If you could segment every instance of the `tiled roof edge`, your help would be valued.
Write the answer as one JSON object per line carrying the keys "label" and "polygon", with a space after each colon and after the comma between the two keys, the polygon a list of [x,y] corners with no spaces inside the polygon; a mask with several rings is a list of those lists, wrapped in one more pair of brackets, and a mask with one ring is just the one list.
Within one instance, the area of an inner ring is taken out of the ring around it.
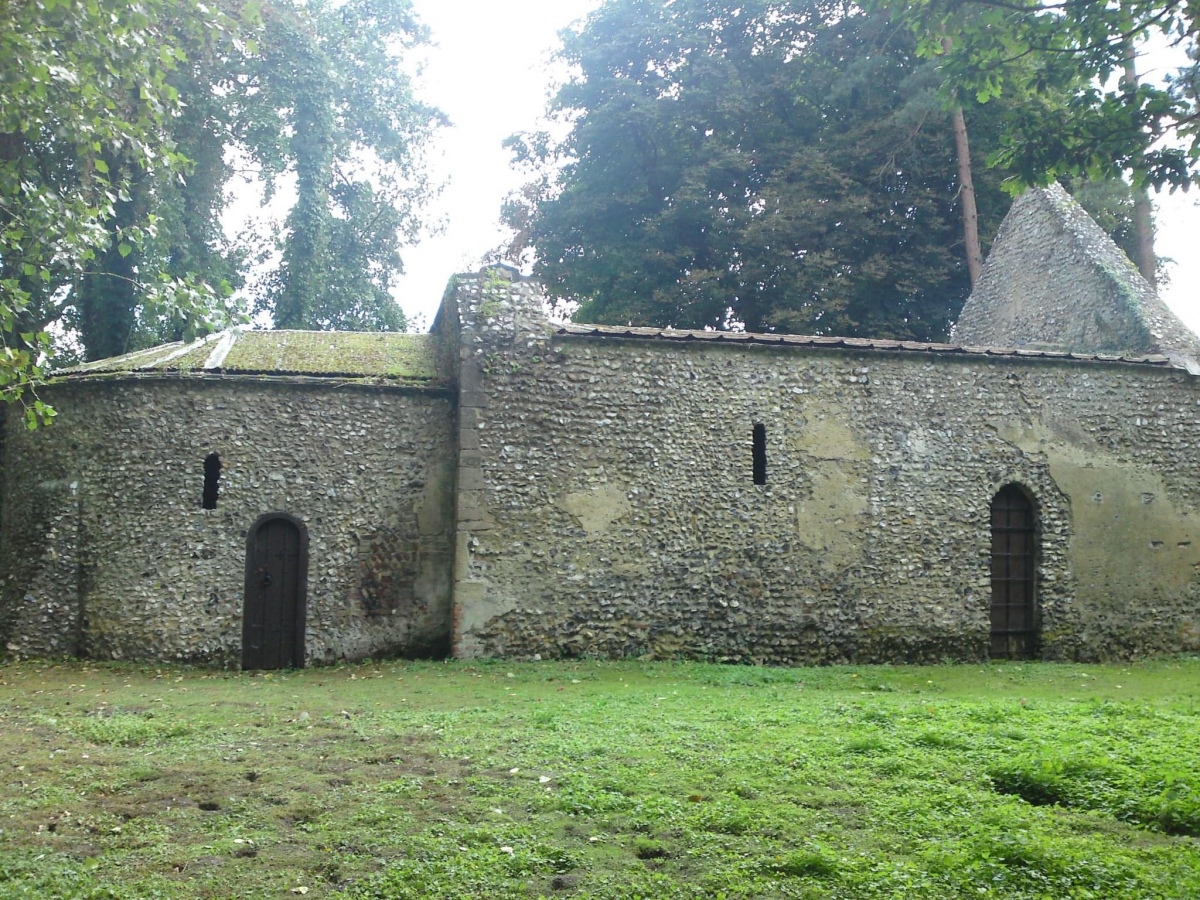
{"label": "tiled roof edge", "polygon": [[927,342],[818,336],[708,331],[565,323],[556,327],[556,334],[565,335],[676,341],[778,346],[913,353],[959,354],[1027,359],[1035,358],[1093,362],[1131,364],[1188,369],[1181,361],[1159,354],[1137,356],[1115,353],[1081,353],[1048,349],[987,347]]}
{"label": "tiled roof edge", "polygon": [[50,385],[128,381],[174,381],[275,382],[283,384],[381,387],[395,389],[440,392],[453,390],[453,384],[440,377],[416,378],[412,377],[347,373],[312,373],[272,370],[255,371],[249,370],[226,371],[209,369],[176,369],[166,368],[151,370],[92,370],[85,372],[67,370],[51,373],[44,383]]}

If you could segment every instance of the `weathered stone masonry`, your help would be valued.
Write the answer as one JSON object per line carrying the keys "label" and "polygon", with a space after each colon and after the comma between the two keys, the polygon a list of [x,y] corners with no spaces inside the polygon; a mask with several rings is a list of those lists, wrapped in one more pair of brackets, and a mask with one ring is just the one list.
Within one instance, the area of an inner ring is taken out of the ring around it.
{"label": "weathered stone masonry", "polygon": [[[5,479],[2,567],[7,647],[20,654],[169,659],[236,665],[240,659],[246,529],[264,512],[285,511],[305,520],[310,538],[306,650],[310,663],[401,652],[437,652],[448,640],[453,478],[452,395],[443,391],[264,380],[149,378],[74,382],[44,391],[59,413],[54,427],[31,433],[10,427]],[[215,451],[222,461],[217,509],[201,509],[204,459]]]}
{"label": "weathered stone masonry", "polygon": [[1062,188],[1057,185],[1029,192],[1015,201],[996,238],[979,282],[954,327],[952,339],[958,343],[1011,347],[1045,347],[1115,353],[1144,352],[1196,358],[1200,351],[1200,339],[1169,310],[1121,250]]}
{"label": "weathered stone masonry", "polygon": [[[1039,596],[1043,655],[1053,658],[1094,658],[1200,647],[1197,537],[1200,395],[1188,374],[1161,366],[923,350],[824,349],[637,329],[555,328],[537,318],[536,292],[525,284],[495,290],[489,313],[464,333],[464,365],[475,368],[471,420],[473,449],[459,466],[480,498],[458,528],[457,611],[456,651],[462,655],[652,654],[767,662],[984,658],[988,650],[989,503],[1001,486],[1016,481],[1035,497],[1040,521]],[[766,425],[768,484],[751,483],[753,424]]]}
{"label": "weathered stone masonry", "polygon": [[[275,597],[249,561],[255,523],[279,513],[301,523],[308,537],[302,660],[310,663],[393,654],[533,657],[647,655],[777,663],[986,659],[992,628],[992,499],[1012,484],[1035,505],[1036,653],[1046,658],[1090,660],[1200,650],[1200,398],[1195,339],[1140,284],[1109,284],[1137,273],[1118,265],[1062,197],[1050,191],[1015,205],[962,326],[973,342],[1022,344],[1018,349],[551,324],[539,287],[502,268],[454,279],[430,336],[236,332],[80,367],[43,390],[59,413],[55,426],[31,433],[9,415],[0,444],[0,639],[13,654],[180,660],[239,666],[253,584]],[[1072,325],[1053,284],[1089,285],[1077,304],[1087,321]],[[202,508],[206,459],[220,459],[215,509]],[[756,485],[753,469],[755,426],[765,437],[766,481]],[[1061,253],[1022,265],[1036,249],[1056,240]]]}

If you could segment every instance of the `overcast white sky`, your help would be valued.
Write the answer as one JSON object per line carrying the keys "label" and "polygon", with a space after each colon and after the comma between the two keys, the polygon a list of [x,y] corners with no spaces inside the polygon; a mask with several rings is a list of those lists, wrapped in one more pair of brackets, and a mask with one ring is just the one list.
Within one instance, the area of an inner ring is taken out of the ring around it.
{"label": "overcast white sky", "polygon": [[[477,270],[484,255],[507,236],[498,221],[500,206],[506,194],[520,185],[520,176],[509,168],[509,157],[500,142],[511,133],[537,128],[553,82],[549,61],[559,30],[584,17],[600,0],[413,0],[418,15],[431,28],[437,46],[428,52],[428,63],[417,87],[423,99],[442,108],[455,124],[443,133],[432,155],[435,171],[448,181],[445,190],[429,212],[444,219],[445,231],[405,250],[405,272],[399,296],[405,312],[430,324],[446,284],[453,273]],[[1158,196],[1158,253],[1176,260],[1163,298],[1194,330],[1200,331],[1200,192]],[[1155,77],[1149,66],[1142,66],[1147,77]]]}

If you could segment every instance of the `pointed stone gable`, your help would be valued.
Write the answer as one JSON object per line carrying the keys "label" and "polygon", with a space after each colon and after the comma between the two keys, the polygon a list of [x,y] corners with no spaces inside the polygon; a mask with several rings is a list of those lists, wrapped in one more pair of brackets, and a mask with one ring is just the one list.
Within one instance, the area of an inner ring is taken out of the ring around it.
{"label": "pointed stone gable", "polygon": [[1098,353],[1131,352],[1166,355],[1185,361],[1200,357],[1200,339],[1165,306],[1128,258],[1068,193],[1057,184],[1046,188],[1031,189],[1015,201],[996,238],[975,291],[968,300],[952,333],[953,342],[968,345],[1036,348]]}

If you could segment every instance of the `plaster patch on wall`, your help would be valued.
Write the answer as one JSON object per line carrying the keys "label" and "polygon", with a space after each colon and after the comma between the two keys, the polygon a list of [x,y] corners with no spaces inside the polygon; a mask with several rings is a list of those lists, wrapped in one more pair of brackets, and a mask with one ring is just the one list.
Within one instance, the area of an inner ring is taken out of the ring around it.
{"label": "plaster patch on wall", "polygon": [[590,539],[596,539],[605,532],[612,523],[628,515],[632,510],[627,498],[627,487],[619,483],[610,483],[590,490],[571,493],[564,496],[559,503],[560,507],[574,517]]}
{"label": "plaster patch on wall", "polygon": [[1044,427],[1036,427],[1033,423],[1026,421],[1001,421],[995,427],[995,431],[998,437],[1003,441],[1014,446],[1026,454],[1035,454],[1044,452],[1046,444],[1052,442],[1054,437],[1053,431]]}
{"label": "plaster patch on wall", "polygon": [[455,594],[455,614],[457,630],[459,637],[456,651],[461,655],[473,655],[483,650],[484,645],[476,634],[494,619],[514,610],[517,606],[510,598],[496,594],[483,579],[457,582]]}
{"label": "plaster patch on wall", "polygon": [[846,411],[838,407],[823,407],[821,413],[807,415],[807,422],[795,444],[797,450],[813,458],[823,460],[861,460],[870,458],[869,449],[846,423],[851,419]]}
{"label": "plaster patch on wall", "polygon": [[1183,594],[1196,576],[1200,558],[1197,522],[1174,505],[1160,473],[1124,463],[1110,454],[1063,441],[1054,423],[1008,423],[998,426],[998,435],[1027,454],[1039,454],[1045,458],[1051,477],[1070,500],[1075,533],[1068,551],[1080,593],[1091,601],[1105,600],[1116,608],[1126,608],[1131,601],[1155,602]]}
{"label": "plaster patch on wall", "polygon": [[834,569],[841,569],[859,560],[863,553],[861,517],[867,510],[867,501],[861,481],[833,462],[816,463],[812,473],[812,496],[797,506],[796,535],[801,544],[819,553],[821,565]]}
{"label": "plaster patch on wall", "polygon": [[448,462],[430,464],[429,479],[415,505],[415,511],[419,532],[423,536],[448,535],[452,526],[452,512],[454,508],[453,485],[453,470]]}
{"label": "plaster patch on wall", "polygon": [[1156,473],[1110,462],[1079,463],[1066,455],[1049,454],[1050,474],[1071,499],[1075,530],[1069,553],[1081,595],[1093,599],[1105,599],[1121,609],[1136,601],[1153,602],[1172,598],[1184,592],[1196,576],[1196,567],[1200,562],[1196,523],[1170,503],[1162,476]]}

